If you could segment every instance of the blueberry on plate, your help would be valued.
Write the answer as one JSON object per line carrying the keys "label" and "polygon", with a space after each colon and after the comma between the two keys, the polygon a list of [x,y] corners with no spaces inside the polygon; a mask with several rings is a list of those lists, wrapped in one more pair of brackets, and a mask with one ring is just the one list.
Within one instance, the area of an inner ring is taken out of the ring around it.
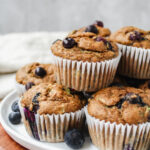
{"label": "blueberry on plate", "polygon": [[35,70],[35,75],[36,75],[42,78],[43,77],[46,75],[46,70],[45,69],[41,67],[37,67]]}
{"label": "blueberry on plate", "polygon": [[21,121],[21,116],[20,112],[11,112],[8,117],[10,122],[15,125],[20,123]]}
{"label": "blueberry on plate", "polygon": [[85,139],[82,133],[77,129],[71,129],[73,130],[69,130],[65,135],[64,140],[67,145],[73,149],[78,149],[82,147],[85,141]]}
{"label": "blueberry on plate", "polygon": [[20,112],[18,102],[18,100],[17,100],[14,102],[13,103],[11,107],[12,111],[16,112]]}

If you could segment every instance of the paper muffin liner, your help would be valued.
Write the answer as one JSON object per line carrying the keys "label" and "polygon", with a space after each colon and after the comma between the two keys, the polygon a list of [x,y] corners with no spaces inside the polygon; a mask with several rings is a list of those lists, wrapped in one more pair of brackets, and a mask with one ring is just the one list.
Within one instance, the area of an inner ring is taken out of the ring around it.
{"label": "paper muffin liner", "polygon": [[19,101],[19,106],[20,110],[27,133],[34,138],[40,141],[53,142],[63,142],[65,133],[70,129],[75,128],[81,129],[82,128],[84,124],[85,118],[84,108],[75,112],[68,113],[55,115],[56,114],[48,115],[43,115],[35,114],[34,112],[30,111],[26,108],[21,107],[21,105]]}
{"label": "paper muffin liner", "polygon": [[121,55],[121,52],[119,52],[119,55],[115,58],[112,59],[94,63],[95,62],[87,62],[77,61],[66,59],[56,56],[54,56],[55,62],[56,67],[57,69],[56,73],[57,83],[76,90],[79,91],[85,91],[90,92],[95,91],[102,88],[106,87],[113,82],[114,77],[118,66]]}
{"label": "paper muffin liner", "polygon": [[150,123],[145,123],[137,125],[131,125],[127,124],[123,125],[124,124],[119,124],[102,121],[99,121],[101,120],[95,118],[88,114],[87,107],[85,107],[85,111],[88,127],[91,138],[93,143],[98,149],[103,150],[149,150],[150,146]]}
{"label": "paper muffin liner", "polygon": [[18,95],[21,96],[25,93],[26,89],[25,90],[25,85],[21,84],[16,81],[15,80],[15,84],[16,90]]}
{"label": "paper muffin liner", "polygon": [[150,79],[150,49],[136,48],[137,47],[128,46],[120,44],[118,44],[119,49],[122,53],[121,61],[120,61],[118,70],[119,74],[126,76],[135,78],[140,79]]}

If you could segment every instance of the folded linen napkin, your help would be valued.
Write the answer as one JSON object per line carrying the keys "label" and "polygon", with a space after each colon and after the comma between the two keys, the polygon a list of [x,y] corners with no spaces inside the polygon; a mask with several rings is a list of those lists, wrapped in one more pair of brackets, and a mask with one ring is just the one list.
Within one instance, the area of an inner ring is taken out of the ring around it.
{"label": "folded linen napkin", "polygon": [[[49,48],[52,42],[57,39],[61,39],[65,38],[66,32],[36,32],[34,33],[13,33],[4,35],[0,35],[0,99],[1,99],[12,90],[15,88],[13,83],[15,76],[14,72],[15,72],[21,67],[27,64],[32,62],[49,63],[53,62]],[[14,73],[12,74],[9,73]]]}

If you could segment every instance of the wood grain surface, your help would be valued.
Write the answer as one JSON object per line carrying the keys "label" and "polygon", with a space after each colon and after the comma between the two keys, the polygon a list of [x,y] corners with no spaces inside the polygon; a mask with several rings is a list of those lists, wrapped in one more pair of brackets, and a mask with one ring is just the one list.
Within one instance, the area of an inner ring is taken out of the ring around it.
{"label": "wood grain surface", "polygon": [[27,149],[23,147],[14,141],[5,131],[1,125],[0,123],[0,150],[27,150]]}

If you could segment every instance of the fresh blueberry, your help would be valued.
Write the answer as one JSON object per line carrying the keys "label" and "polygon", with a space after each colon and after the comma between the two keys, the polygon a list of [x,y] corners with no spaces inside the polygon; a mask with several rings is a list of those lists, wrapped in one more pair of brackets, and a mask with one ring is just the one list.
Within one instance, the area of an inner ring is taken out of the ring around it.
{"label": "fresh blueberry", "polygon": [[27,90],[31,88],[31,87],[35,85],[33,82],[28,82],[25,86],[26,91]]}
{"label": "fresh blueberry", "polygon": [[150,79],[148,82],[148,87],[150,90]]}
{"label": "fresh blueberry", "polygon": [[20,112],[11,112],[9,115],[9,121],[13,124],[19,124],[21,121],[21,116]]}
{"label": "fresh blueberry", "polygon": [[46,70],[45,69],[41,67],[37,67],[35,70],[35,74],[40,77],[44,77],[46,74]]}
{"label": "fresh blueberry", "polygon": [[97,34],[98,32],[98,31],[95,25],[92,25],[88,26],[85,30],[85,32],[91,32]]}
{"label": "fresh blueberry", "polygon": [[74,129],[69,131],[65,134],[64,139],[65,143],[70,147],[74,149],[78,149],[82,147],[85,141],[85,139],[82,133],[77,129]]}
{"label": "fresh blueberry", "polygon": [[16,112],[20,112],[18,102],[18,100],[14,102],[13,103],[11,107],[12,111]]}
{"label": "fresh blueberry", "polygon": [[96,20],[94,24],[96,24],[98,26],[103,27],[104,25],[102,21],[100,21]]}
{"label": "fresh blueberry", "polygon": [[98,38],[97,36],[95,40],[98,42],[103,41],[105,43],[107,43],[106,39],[105,39],[102,37],[98,36]]}
{"label": "fresh blueberry", "polygon": [[75,46],[76,44],[75,40],[72,38],[67,37],[67,39],[66,37],[63,41],[63,47],[69,49]]}

